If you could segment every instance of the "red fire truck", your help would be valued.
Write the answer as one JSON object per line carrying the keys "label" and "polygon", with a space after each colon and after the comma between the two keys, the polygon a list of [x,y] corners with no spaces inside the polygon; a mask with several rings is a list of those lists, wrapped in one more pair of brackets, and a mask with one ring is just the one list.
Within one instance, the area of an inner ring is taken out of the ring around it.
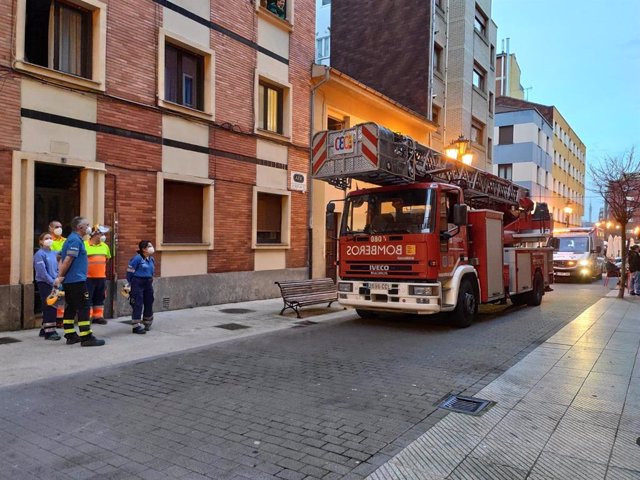
{"label": "red fire truck", "polygon": [[[405,136],[373,123],[366,123],[344,130],[319,132],[314,137],[312,147],[312,176],[349,192],[346,196],[339,238],[338,287],[340,304],[355,307],[360,316],[371,316],[379,312],[426,314],[449,312],[455,326],[466,327],[471,324],[481,303],[504,303],[508,297],[514,304],[539,305],[553,278],[553,248],[545,246],[551,234],[551,220],[545,204],[535,204],[528,196],[527,190],[509,181],[445,157]],[[372,188],[350,188],[353,180],[377,185]],[[333,211],[336,205],[329,203],[328,210]]]}

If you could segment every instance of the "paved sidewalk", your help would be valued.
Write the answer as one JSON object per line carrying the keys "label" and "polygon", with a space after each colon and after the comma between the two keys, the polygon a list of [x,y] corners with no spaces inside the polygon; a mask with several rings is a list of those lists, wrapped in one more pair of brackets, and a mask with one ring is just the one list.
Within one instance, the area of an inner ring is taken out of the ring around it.
{"label": "paved sidewalk", "polygon": [[369,476],[368,480],[490,479],[640,479],[640,300],[636,297],[615,298],[617,291],[612,290],[608,295],[590,308],[477,394],[476,398],[494,401],[495,405],[480,417],[451,412],[423,435]]}
{"label": "paved sidewalk", "polygon": [[[330,309],[325,306],[303,307],[300,320],[289,310],[282,316],[278,315],[284,302],[279,298],[274,299],[219,305],[156,313],[151,331],[144,336],[131,334],[131,325],[122,322],[129,321],[130,317],[110,319],[107,325],[92,325],[93,333],[107,342],[103,347],[82,348],[79,344],[66,346],[64,338],[59,341],[46,341],[38,335],[38,329],[9,332],[0,332],[0,338],[10,337],[20,342],[0,344],[0,386],[5,386],[28,383],[38,380],[73,374],[84,371],[127,363],[207,346],[232,339],[260,334],[293,327],[304,321],[323,322],[357,316],[353,310],[346,310],[335,302]],[[227,324],[240,324],[240,329],[230,330],[218,327]],[[64,368],[52,369],[50,365],[64,365]],[[57,329],[61,336],[63,330]],[[236,313],[229,313],[241,309]]]}

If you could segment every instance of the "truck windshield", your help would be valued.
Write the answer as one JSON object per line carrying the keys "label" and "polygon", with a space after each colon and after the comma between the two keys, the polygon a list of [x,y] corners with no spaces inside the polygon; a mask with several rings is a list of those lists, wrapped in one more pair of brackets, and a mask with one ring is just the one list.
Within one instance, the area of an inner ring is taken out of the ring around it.
{"label": "truck windshield", "polygon": [[435,196],[432,189],[409,189],[401,191],[388,191],[374,192],[349,197],[346,202],[341,231],[342,235],[362,233],[369,234],[408,233],[433,232],[435,205]]}
{"label": "truck windshield", "polygon": [[589,251],[588,248],[589,243],[588,241],[588,237],[559,237],[559,246],[556,251],[560,252],[575,253],[584,253]]}

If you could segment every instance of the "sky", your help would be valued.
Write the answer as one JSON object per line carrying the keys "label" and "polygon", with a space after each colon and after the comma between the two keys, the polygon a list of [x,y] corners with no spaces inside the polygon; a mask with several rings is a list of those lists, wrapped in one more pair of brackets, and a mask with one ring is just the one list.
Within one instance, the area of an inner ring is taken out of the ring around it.
{"label": "sky", "polygon": [[[525,89],[532,87],[527,93],[530,101],[556,107],[586,146],[587,156],[587,171],[591,163],[601,161],[607,156],[619,156],[634,146],[640,153],[640,0],[612,0],[605,2],[598,0],[492,0],[491,15],[498,27],[496,51],[502,52],[502,39],[510,38],[510,52],[515,54],[522,73],[521,84]],[[585,196],[585,220],[589,220],[589,202],[593,206],[592,220],[596,221],[603,200],[595,193],[588,190],[591,182],[588,176]]]}

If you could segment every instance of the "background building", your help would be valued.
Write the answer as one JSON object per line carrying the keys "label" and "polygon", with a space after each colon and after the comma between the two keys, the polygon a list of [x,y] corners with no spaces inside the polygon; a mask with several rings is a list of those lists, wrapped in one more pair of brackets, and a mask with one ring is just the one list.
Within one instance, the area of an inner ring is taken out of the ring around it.
{"label": "background building", "polygon": [[[0,228],[0,329],[28,328],[34,324],[33,252],[39,235],[55,217],[66,225],[77,214],[114,227],[110,240],[115,256],[110,280],[121,279],[139,240],[150,239],[156,247],[156,309],[161,310],[276,296],[273,280],[308,276],[308,198],[305,192],[309,158],[310,106],[310,68],[314,54],[314,0],[289,0],[281,17],[268,10],[270,0],[252,3],[230,0],[221,10],[214,1],[131,0],[127,2],[0,0],[0,155],[0,207],[5,219]],[[129,308],[121,297],[111,296],[116,314],[128,314]]]}
{"label": "background building", "polygon": [[470,140],[474,155],[474,166],[491,170],[495,73],[495,51],[496,25],[491,19],[491,0],[436,0],[433,12],[432,3],[415,0],[394,3],[359,0],[331,4],[331,20],[329,26],[326,20],[329,1],[317,0],[317,40],[330,34],[331,59],[326,59],[326,51],[319,49],[327,43],[317,41],[316,61],[331,66],[396,101],[439,125],[438,129],[430,134],[429,145],[440,151],[461,135]]}
{"label": "background building", "polygon": [[[496,56],[496,86],[495,90],[497,96],[506,96],[519,99],[525,99],[525,90],[521,84],[521,71],[518,63],[515,54],[509,52],[509,39],[506,39],[506,50],[503,48],[501,53]],[[503,40],[503,47],[505,40]]]}
{"label": "background building", "polygon": [[[580,226],[584,212],[586,160],[586,147],[556,108],[509,97],[497,97],[496,102],[496,132],[499,146],[496,151],[498,165],[494,166],[494,173],[508,172],[510,164],[519,163],[518,167],[512,167],[513,180],[529,189],[527,183],[537,179],[531,192],[533,199],[546,201],[553,216],[556,227],[567,226]],[[542,161],[546,154],[552,157],[549,169],[547,160]]]}

